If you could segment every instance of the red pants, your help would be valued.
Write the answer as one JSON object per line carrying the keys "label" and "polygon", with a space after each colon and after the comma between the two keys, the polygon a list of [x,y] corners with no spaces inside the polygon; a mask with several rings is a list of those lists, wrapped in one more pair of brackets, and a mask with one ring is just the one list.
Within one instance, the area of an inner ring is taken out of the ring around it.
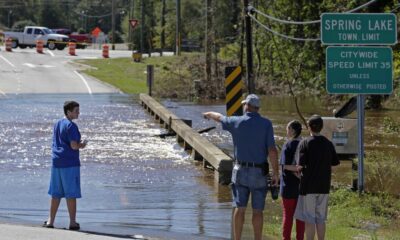
{"label": "red pants", "polygon": [[[293,218],[297,203],[297,199],[290,199],[282,198],[283,212],[283,240],[290,240],[291,238],[291,234],[293,222]],[[299,240],[303,240],[304,238],[305,225],[304,222],[296,219],[296,239]]]}

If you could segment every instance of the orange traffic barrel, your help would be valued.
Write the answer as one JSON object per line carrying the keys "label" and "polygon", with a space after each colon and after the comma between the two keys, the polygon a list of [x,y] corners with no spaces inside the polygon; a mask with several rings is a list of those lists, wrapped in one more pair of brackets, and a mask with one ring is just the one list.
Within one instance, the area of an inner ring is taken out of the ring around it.
{"label": "orange traffic barrel", "polygon": [[76,54],[75,55],[76,43],[74,42],[69,42],[69,53],[71,56],[75,56]]}
{"label": "orange traffic barrel", "polygon": [[7,38],[6,41],[5,45],[6,49],[6,51],[11,52],[12,52],[12,39],[11,38]]}
{"label": "orange traffic barrel", "polygon": [[43,44],[44,46],[42,39],[41,41],[40,39],[36,41],[36,49],[37,53],[41,53],[42,55],[43,51]]}
{"label": "orange traffic barrel", "polygon": [[102,56],[105,58],[109,58],[109,46],[106,44],[103,45]]}

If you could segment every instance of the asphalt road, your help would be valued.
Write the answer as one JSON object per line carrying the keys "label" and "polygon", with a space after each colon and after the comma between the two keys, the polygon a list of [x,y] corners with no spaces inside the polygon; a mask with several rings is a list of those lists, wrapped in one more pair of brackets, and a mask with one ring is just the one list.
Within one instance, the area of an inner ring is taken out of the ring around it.
{"label": "asphalt road", "polygon": [[102,234],[90,232],[75,231],[71,231],[62,229],[50,229],[38,227],[25,226],[21,225],[0,224],[0,235],[2,240],[52,240],[56,239],[61,240],[69,240],[73,239],[88,240],[106,240],[129,239],[138,239],[149,240],[155,238],[146,238],[141,235],[120,235]]}
{"label": "asphalt road", "polygon": [[[32,93],[36,94],[47,93],[86,93],[90,94],[99,93],[108,93],[119,92],[118,90],[95,79],[79,72],[79,66],[69,63],[75,59],[91,59],[102,58],[102,51],[97,49],[77,49],[76,56],[70,56],[67,49],[61,51],[57,50],[53,51],[44,48],[44,54],[37,53],[35,49],[15,49],[11,52],[6,52],[3,45],[0,49],[0,97],[9,94],[17,94]],[[131,51],[115,50],[117,51],[110,51],[110,58],[125,57],[131,57]]]}

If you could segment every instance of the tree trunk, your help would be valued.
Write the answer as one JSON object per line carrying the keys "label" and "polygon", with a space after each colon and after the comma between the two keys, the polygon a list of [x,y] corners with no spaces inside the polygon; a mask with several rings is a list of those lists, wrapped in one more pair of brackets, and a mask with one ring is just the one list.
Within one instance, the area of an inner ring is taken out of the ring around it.
{"label": "tree trunk", "polygon": [[211,67],[212,61],[212,55],[213,37],[213,33],[212,28],[213,30],[212,21],[212,0],[206,0],[206,45],[205,49],[206,53],[206,79],[207,85],[211,83],[212,79],[212,65]]}
{"label": "tree trunk", "polygon": [[165,28],[166,20],[165,22],[166,8],[166,0],[162,0],[162,5],[161,22],[161,35],[160,40],[161,44],[160,44],[161,49],[160,54],[162,56],[164,48],[165,48]]}

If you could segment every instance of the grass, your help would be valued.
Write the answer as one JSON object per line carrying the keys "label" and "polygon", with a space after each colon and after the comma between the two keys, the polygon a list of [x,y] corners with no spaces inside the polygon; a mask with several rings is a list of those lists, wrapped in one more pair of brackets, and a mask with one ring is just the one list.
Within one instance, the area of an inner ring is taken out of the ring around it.
{"label": "grass", "polygon": [[[326,239],[333,240],[355,239],[362,240],[373,239],[392,240],[400,240],[400,199],[387,194],[364,194],[359,197],[359,194],[343,187],[331,191],[329,203],[329,209],[327,226]],[[282,216],[280,205],[280,200],[273,202],[267,199],[265,214],[265,223],[264,231],[274,239],[280,239],[282,228]],[[295,226],[293,226],[292,233],[292,239],[295,239]]]}
{"label": "grass", "polygon": [[147,78],[147,65],[153,65],[155,70],[155,78],[157,78],[158,72],[168,70],[172,65],[180,60],[180,57],[172,56],[166,56],[162,57],[158,57],[144,58],[141,63],[133,62],[131,58],[98,59],[82,60],[77,60],[76,62],[88,65],[93,67],[96,69],[88,69],[82,72],[114,86],[123,92],[129,94],[147,93],[148,91],[146,84]]}

